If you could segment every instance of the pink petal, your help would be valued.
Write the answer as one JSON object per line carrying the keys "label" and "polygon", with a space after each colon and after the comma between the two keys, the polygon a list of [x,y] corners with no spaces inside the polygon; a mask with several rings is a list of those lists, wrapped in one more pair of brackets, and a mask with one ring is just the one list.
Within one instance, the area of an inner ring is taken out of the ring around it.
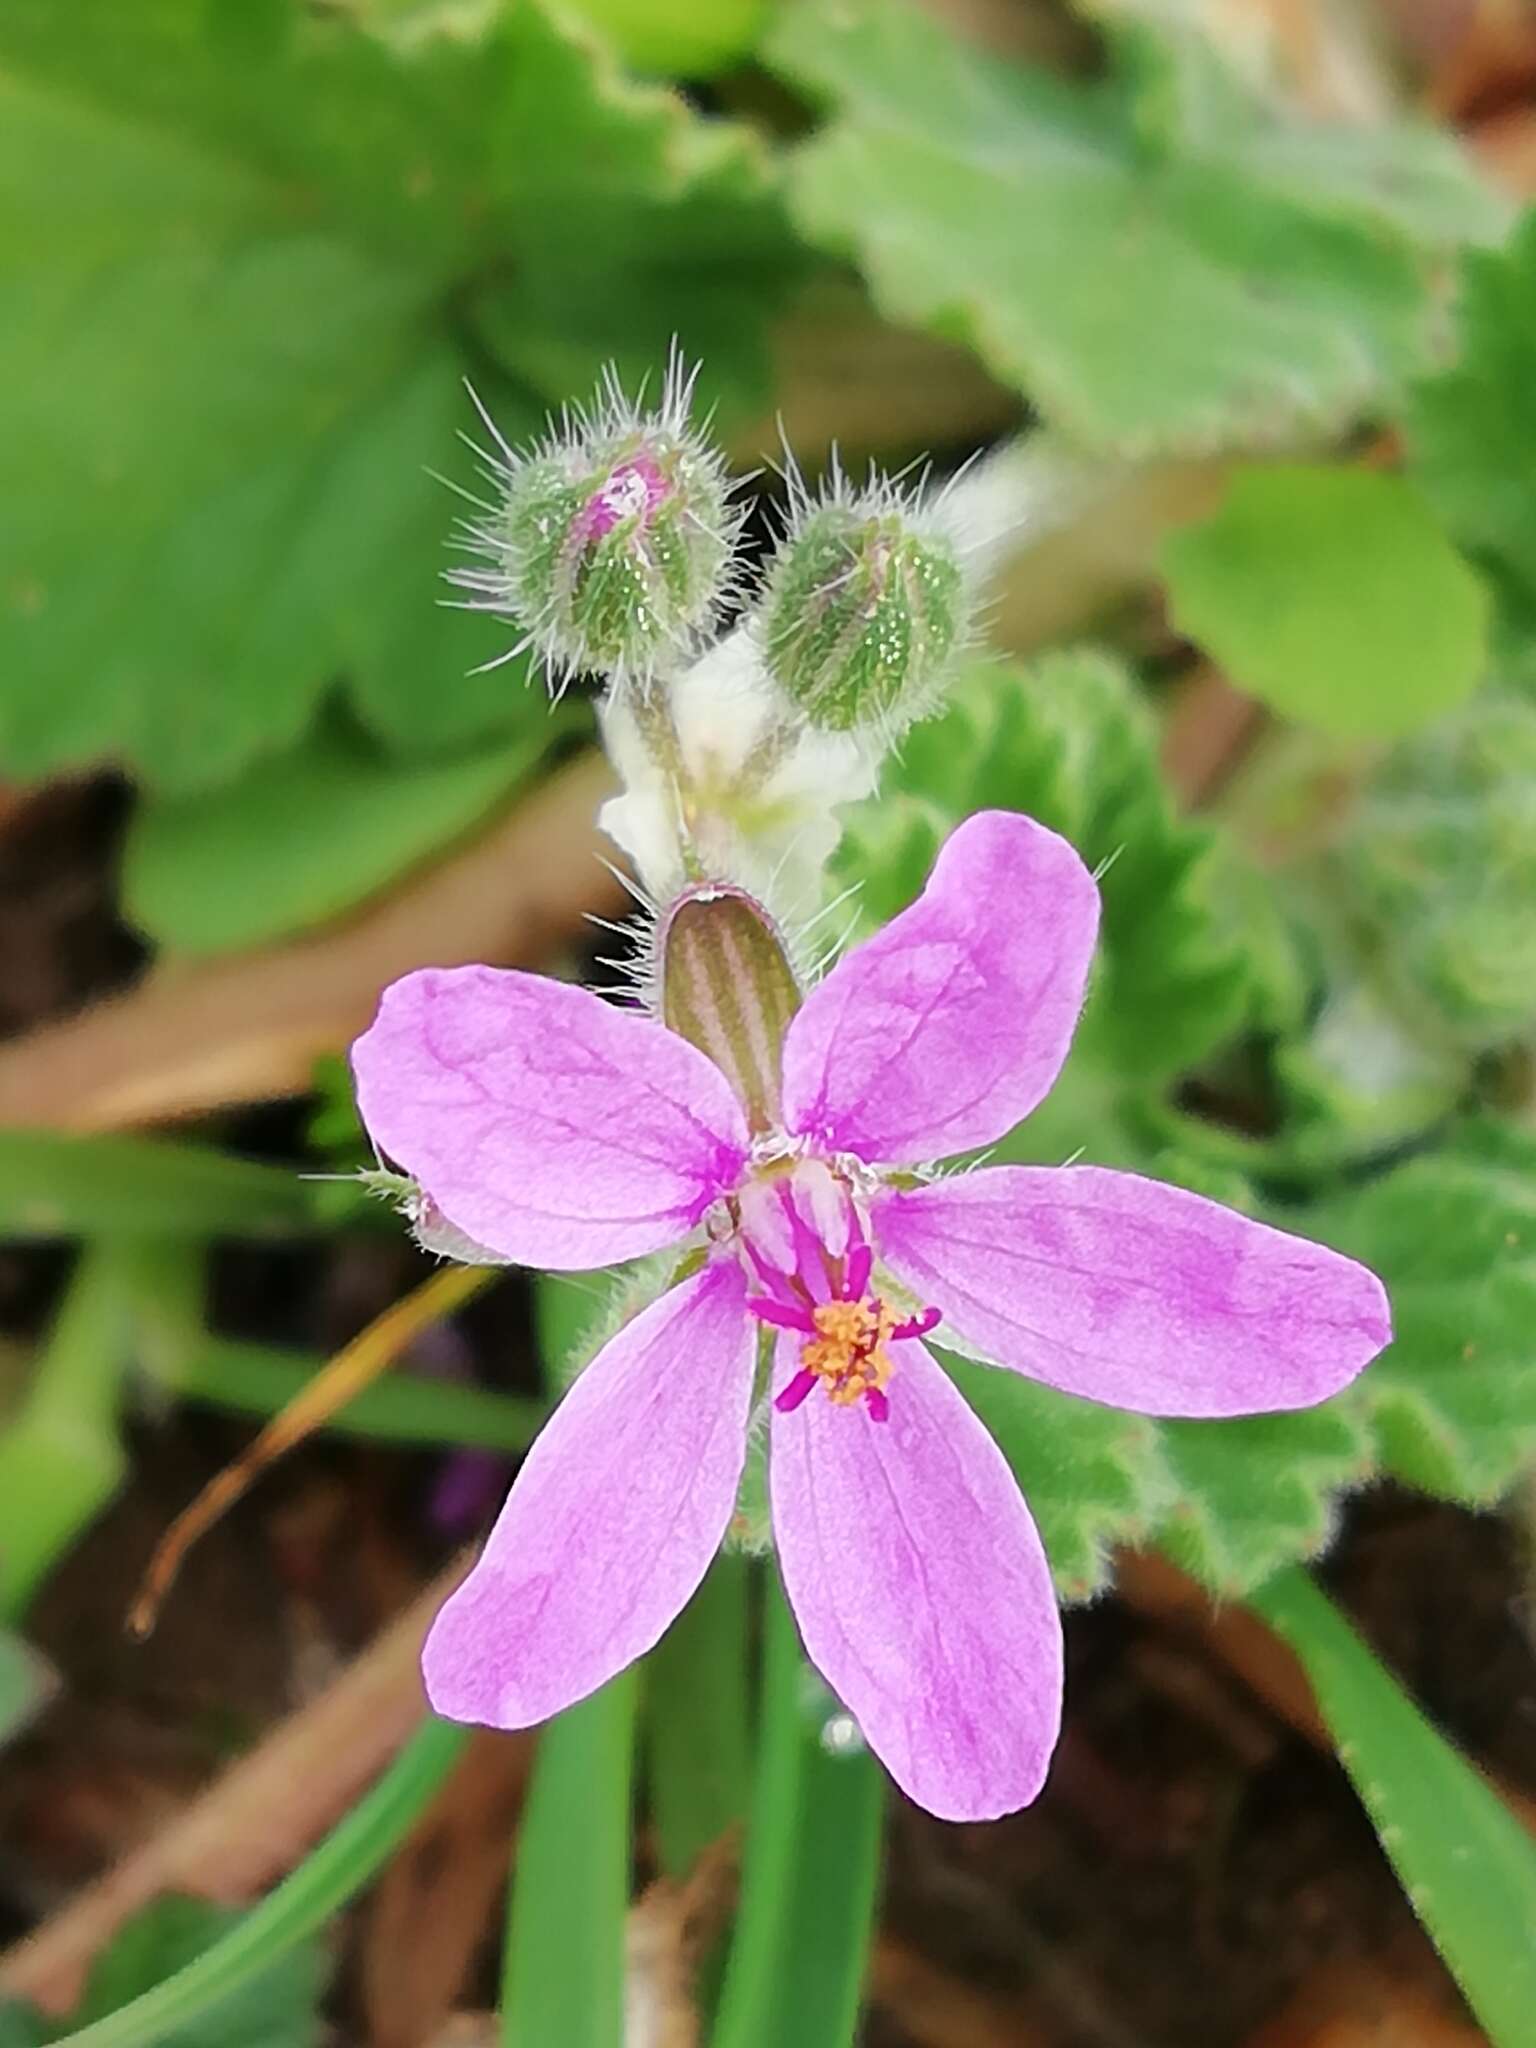
{"label": "pink petal", "polygon": [[[818,1389],[794,1413],[773,1412],[770,1469],[773,1524],[781,1571],[808,1655],[858,1722],[867,1741],[909,1797],[943,1819],[990,1819],[1029,1803],[1041,1789],[1059,1728],[1062,1685],[1061,1628],[1045,1553],[1015,1480],[996,1445],[922,1344],[900,1344],[886,1422],[873,1420],[864,1404],[838,1408]],[[798,1347],[788,1339],[780,1346],[777,1377],[782,1389],[794,1373]]]}
{"label": "pink petal", "polygon": [[703,1579],[734,1510],[744,1457],[756,1342],[744,1308],[745,1284],[735,1262],[720,1260],[678,1286],[620,1331],[574,1384],[533,1446],[474,1570],[441,1610],[426,1640],[422,1669],[433,1708],[447,1717],[504,1728],[528,1727],[584,1697],[654,1645]]}
{"label": "pink petal", "polygon": [[744,1116],[725,1078],[701,1052],[648,1018],[620,1010],[577,987],[527,974],[475,966],[414,972],[385,989],[375,1022],[352,1048],[360,1112],[375,1143],[418,1180],[450,1224],[508,1260],[555,1269],[608,1264],[660,1248],[687,1234],[717,1195],[735,1186],[748,1143]]}
{"label": "pink petal", "polygon": [[955,1348],[1078,1396],[1155,1415],[1212,1417],[1297,1408],[1321,1401],[1347,1384],[1390,1339],[1389,1307],[1382,1285],[1367,1268],[1331,1250],[1265,1225],[1188,1191],[1134,1175],[1087,1166],[1066,1168],[999,1167],[878,1198],[872,1225],[881,1256],[919,1298],[936,1302]]}
{"label": "pink petal", "polygon": [[996,1140],[1039,1103],[1059,1074],[1078,1017],[1097,928],[1098,893],[1090,874],[1068,842],[1019,813],[982,812],[963,823],[943,846],[922,897],[882,931],[848,955],[808,997],[787,1032],[783,1065],[785,1124],[832,1151],[850,1151],[870,1161],[904,1162],[945,1157]]}

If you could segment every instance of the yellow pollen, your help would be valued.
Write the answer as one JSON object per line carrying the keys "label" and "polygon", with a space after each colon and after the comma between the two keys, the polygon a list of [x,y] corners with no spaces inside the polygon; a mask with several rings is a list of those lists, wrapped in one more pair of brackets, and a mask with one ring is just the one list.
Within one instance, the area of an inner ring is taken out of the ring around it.
{"label": "yellow pollen", "polygon": [[881,1300],[866,1298],[860,1301],[832,1300],[818,1304],[811,1311],[817,1335],[803,1343],[800,1366],[820,1378],[830,1399],[837,1405],[851,1405],[871,1389],[884,1390],[895,1368],[885,1346],[899,1319]]}

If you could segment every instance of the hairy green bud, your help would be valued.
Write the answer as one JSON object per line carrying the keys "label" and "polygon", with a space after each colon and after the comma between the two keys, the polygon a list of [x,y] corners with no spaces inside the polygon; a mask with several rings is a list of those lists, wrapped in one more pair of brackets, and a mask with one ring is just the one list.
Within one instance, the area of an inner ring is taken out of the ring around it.
{"label": "hairy green bud", "polygon": [[693,382],[674,359],[659,407],[648,413],[629,403],[611,375],[597,403],[531,451],[518,453],[499,440],[487,472],[500,500],[485,518],[464,522],[460,541],[481,562],[450,572],[468,608],[489,611],[520,623],[524,637],[500,661],[531,648],[556,687],[574,673],[596,671],[617,678],[646,673],[693,654],[708,634],[729,580],[740,517],[732,507],[723,457],[689,422]]}
{"label": "hairy green bud", "polygon": [[850,496],[835,486],[831,496],[800,511],[770,567],[761,620],[762,647],[770,674],[808,722],[825,730],[847,732],[866,727],[898,732],[930,707],[967,632],[970,605],[967,580],[954,545],[887,485]]}

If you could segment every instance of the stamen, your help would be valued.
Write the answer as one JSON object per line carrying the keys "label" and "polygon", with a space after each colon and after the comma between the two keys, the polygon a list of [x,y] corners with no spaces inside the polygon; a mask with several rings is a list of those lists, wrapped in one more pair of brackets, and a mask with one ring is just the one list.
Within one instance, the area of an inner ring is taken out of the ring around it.
{"label": "stamen", "polygon": [[801,1160],[788,1175],[754,1178],[741,1193],[738,1224],[741,1247],[763,1290],[748,1297],[747,1308],[758,1320],[799,1340],[797,1368],[773,1403],[781,1414],[795,1411],[818,1384],[835,1407],[865,1406],[872,1421],[885,1422],[891,1410],[886,1389],[897,1366],[889,1346],[926,1335],[940,1320],[939,1310],[925,1306],[906,1316],[869,1290],[876,1256],[849,1184],[819,1161]]}
{"label": "stamen", "polygon": [[922,1337],[935,1328],[942,1319],[941,1311],[930,1306],[924,1308],[914,1317],[893,1328],[890,1334],[893,1340],[902,1340]]}
{"label": "stamen", "polygon": [[866,1294],[873,1264],[873,1248],[868,1242],[861,1239],[851,1245],[847,1258],[843,1290],[844,1298],[851,1300],[861,1300]]}
{"label": "stamen", "polygon": [[797,1409],[814,1389],[817,1376],[811,1371],[802,1369],[791,1380],[775,1399],[774,1406],[779,1412],[790,1413]]}
{"label": "stamen", "polygon": [[814,1336],[816,1327],[809,1309],[763,1297],[749,1297],[746,1306],[759,1320],[776,1327]]}
{"label": "stamen", "polygon": [[756,1246],[750,1235],[744,1234],[741,1241],[744,1249],[762,1284],[787,1305],[795,1305],[794,1284],[790,1277],[773,1267]]}
{"label": "stamen", "polygon": [[791,1186],[786,1182],[781,1197],[791,1228],[796,1256],[796,1277],[811,1300],[826,1300],[832,1291],[826,1251],[822,1241],[802,1216],[794,1200]]}

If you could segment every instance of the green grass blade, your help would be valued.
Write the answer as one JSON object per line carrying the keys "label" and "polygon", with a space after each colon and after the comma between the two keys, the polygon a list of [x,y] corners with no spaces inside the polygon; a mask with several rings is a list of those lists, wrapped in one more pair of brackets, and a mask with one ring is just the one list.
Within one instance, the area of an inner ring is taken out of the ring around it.
{"label": "green grass blade", "polygon": [[307,1937],[366,1883],[405,1836],[454,1764],[469,1731],[429,1716],[374,1787],[309,1856],[228,1933],[186,1967],[114,2013],[64,2038],[63,2048],[148,2048],[251,1980],[279,1956]]}
{"label": "green grass blade", "polygon": [[631,1793],[638,1672],[632,1668],[552,1722],[543,1733],[522,1823],[513,1878],[503,1980],[501,2040],[515,2048],[622,2048],[625,1926],[631,1875]]}
{"label": "green grass blade", "polygon": [[38,1355],[26,1398],[0,1431],[0,1619],[16,1620],[51,1567],[116,1494],[126,1467],[117,1425],[123,1380],[131,1349],[128,1281],[122,1254],[110,1246],[90,1245],[81,1252]]}
{"label": "green grass blade", "polygon": [[794,1626],[775,1579],[766,1602],[759,1760],[744,1864],[741,1903],[710,2048],[848,2048],[854,2039],[873,1926],[880,1865],[884,1778],[873,1758],[860,1746],[840,1746],[851,1726],[804,1663]]}
{"label": "green grass blade", "polygon": [[46,1131],[0,1130],[0,1235],[28,1239],[81,1235],[136,1238],[184,1234],[200,1238],[216,1235],[268,1236],[306,1233],[319,1227],[315,1188],[294,1170],[238,1159],[204,1146],[124,1136],[78,1136]]}
{"label": "green grass blade", "polygon": [[1536,1843],[1467,1760],[1437,1732],[1305,1572],[1296,1567],[1276,1575],[1252,1596],[1252,1604],[1301,1656],[1344,1766],[1413,1905],[1495,2048],[1521,2048],[1529,2042],[1536,2005]]}
{"label": "green grass blade", "polygon": [[747,1678],[749,1563],[741,1554],[719,1554],[699,1590],[645,1664],[645,1718],[650,1804],[664,1868],[671,1877],[683,1878],[705,1847],[746,1816],[750,1792],[752,1753]]}
{"label": "green grass blade", "polygon": [[[477,1387],[396,1371],[374,1382],[323,1424],[325,1431],[390,1442],[479,1447],[512,1452],[526,1450],[547,1412],[546,1403],[534,1398],[511,1396]],[[326,1362],[321,1356],[208,1337],[180,1364],[171,1390],[178,1399],[206,1403],[254,1417],[267,1417],[284,1408]]]}

